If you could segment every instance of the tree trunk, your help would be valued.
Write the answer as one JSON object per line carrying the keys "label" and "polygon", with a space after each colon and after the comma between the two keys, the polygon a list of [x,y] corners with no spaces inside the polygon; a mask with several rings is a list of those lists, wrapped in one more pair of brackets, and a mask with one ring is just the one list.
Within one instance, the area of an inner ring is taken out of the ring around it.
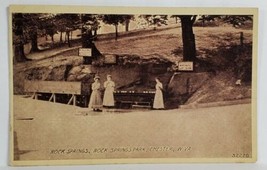
{"label": "tree trunk", "polygon": [[94,29],[94,40],[97,40],[97,29]]}
{"label": "tree trunk", "polygon": [[72,40],[73,31],[71,31],[70,34],[70,39]]}
{"label": "tree trunk", "polygon": [[[97,49],[95,45],[92,41],[93,38],[92,33],[93,32],[89,31],[85,34],[83,32],[82,37],[82,47],[85,48],[91,48],[92,50],[92,58],[97,59],[101,54],[99,50]],[[84,61],[84,64],[91,64],[91,61]],[[86,58],[88,58],[87,56]]]}
{"label": "tree trunk", "polygon": [[130,21],[129,19],[126,19],[125,24],[125,31],[128,32],[129,31],[129,27]]}
{"label": "tree trunk", "polygon": [[64,41],[66,44],[67,40],[67,32],[65,32],[65,39]]}
{"label": "tree trunk", "polygon": [[51,35],[51,38],[53,44],[54,42],[54,35]]}
{"label": "tree trunk", "polygon": [[23,22],[23,14],[21,13],[17,13],[19,14],[14,14],[14,18],[17,19],[14,21],[15,27],[16,28],[13,33],[19,37],[19,43],[15,43],[13,42],[14,49],[14,53],[13,60],[15,62],[23,62],[31,59],[27,59],[24,52],[24,39]]}
{"label": "tree trunk", "polygon": [[32,31],[31,40],[31,52],[34,52],[39,51],[38,46],[38,42],[37,37],[38,39],[37,33],[37,29],[35,29]]}
{"label": "tree trunk", "polygon": [[[82,40],[82,47],[85,48],[91,48],[92,52],[92,57],[83,57],[84,59],[83,64],[90,65],[92,64],[92,60],[94,59],[98,59],[99,56],[101,56],[101,54],[99,50],[98,50],[93,42],[93,39],[92,30],[86,30],[83,26],[81,30]],[[86,23],[87,21],[86,16],[82,15],[81,17],[82,23]],[[96,31],[95,29],[95,33],[96,35]]]}
{"label": "tree trunk", "polygon": [[115,39],[117,42],[118,36],[118,25],[116,23],[115,28]]}
{"label": "tree trunk", "polygon": [[94,29],[94,36],[97,36],[97,29]]}
{"label": "tree trunk", "polygon": [[60,31],[60,43],[62,43],[62,31]]}
{"label": "tree trunk", "polygon": [[181,16],[182,33],[183,49],[183,60],[186,61],[192,61],[196,60],[196,50],[195,41],[195,37],[193,33],[193,24],[195,20],[194,18],[192,21],[192,16]]}
{"label": "tree trunk", "polygon": [[153,30],[156,30],[156,21],[157,20],[153,19]]}
{"label": "tree trunk", "polygon": [[14,54],[14,62],[22,62],[30,60],[26,58],[24,51],[24,46],[22,42],[20,42],[20,44],[15,45]]}
{"label": "tree trunk", "polygon": [[68,47],[71,47],[70,38],[70,32],[68,30],[66,33],[67,37]]}

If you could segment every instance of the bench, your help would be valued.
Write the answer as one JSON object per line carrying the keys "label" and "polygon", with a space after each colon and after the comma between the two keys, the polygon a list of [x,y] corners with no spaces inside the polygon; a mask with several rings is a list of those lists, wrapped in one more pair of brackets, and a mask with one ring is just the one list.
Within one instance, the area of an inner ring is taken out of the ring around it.
{"label": "bench", "polygon": [[131,108],[152,108],[153,101],[155,93],[155,91],[149,90],[151,91],[146,90],[148,91],[115,91],[114,94],[115,99],[118,104],[118,107],[121,108],[124,106],[122,105],[126,105]]}
{"label": "bench", "polygon": [[152,108],[152,103],[150,102],[135,102],[132,106],[132,108]]}
{"label": "bench", "polygon": [[69,99],[67,104],[71,104],[76,105],[76,96],[78,95],[82,95],[82,87],[81,82],[75,82],[55,81],[30,81],[26,80],[24,83],[24,92],[27,93],[33,93],[32,96],[33,99],[38,99],[38,95],[42,93],[46,93],[51,94],[51,95],[48,101],[51,102],[51,101],[56,102],[56,94],[67,94],[71,95],[71,98]]}

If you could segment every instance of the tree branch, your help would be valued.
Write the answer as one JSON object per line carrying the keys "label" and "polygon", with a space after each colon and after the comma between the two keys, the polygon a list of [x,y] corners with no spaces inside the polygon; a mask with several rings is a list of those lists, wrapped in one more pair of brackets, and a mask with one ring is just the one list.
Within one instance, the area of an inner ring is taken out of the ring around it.
{"label": "tree branch", "polygon": [[193,25],[196,20],[197,15],[193,15],[191,19],[191,24]]}

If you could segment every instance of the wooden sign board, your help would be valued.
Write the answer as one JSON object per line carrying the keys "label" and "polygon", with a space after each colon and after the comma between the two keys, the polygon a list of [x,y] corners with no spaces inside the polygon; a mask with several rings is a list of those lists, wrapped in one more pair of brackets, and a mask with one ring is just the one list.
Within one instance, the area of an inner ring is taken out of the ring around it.
{"label": "wooden sign board", "polygon": [[189,61],[184,61],[186,62],[179,62],[178,65],[178,70],[181,71],[193,71],[193,62]]}
{"label": "wooden sign board", "polygon": [[56,81],[25,81],[24,84],[24,91],[27,92],[33,92],[46,93],[50,93],[67,94],[81,94],[81,82],[74,82]]}
{"label": "wooden sign board", "polygon": [[115,55],[107,54],[109,55],[105,55],[104,58],[104,63],[107,64],[116,64],[117,63],[117,59],[116,55]]}
{"label": "wooden sign board", "polygon": [[78,55],[80,56],[87,57],[91,57],[92,55],[92,49],[90,48],[79,48]]}

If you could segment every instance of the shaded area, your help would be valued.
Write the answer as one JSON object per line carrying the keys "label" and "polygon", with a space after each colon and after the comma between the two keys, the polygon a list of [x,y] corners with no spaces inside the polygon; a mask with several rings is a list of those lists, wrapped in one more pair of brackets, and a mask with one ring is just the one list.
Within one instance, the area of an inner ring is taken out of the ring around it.
{"label": "shaded area", "polygon": [[26,117],[28,118],[16,118],[16,120],[33,120],[35,118]]}
{"label": "shaded area", "polygon": [[193,94],[191,98],[185,104],[201,103],[205,103],[221,101],[229,101],[234,100],[247,99],[251,98],[252,90],[251,84],[252,76],[252,48],[251,44],[245,44],[241,47],[240,45],[234,45],[230,47],[218,47],[218,49],[207,52],[213,55],[217,54],[217,56],[210,58],[211,62],[214,63],[214,68],[216,68],[216,76],[209,81],[203,84],[201,88]]}

